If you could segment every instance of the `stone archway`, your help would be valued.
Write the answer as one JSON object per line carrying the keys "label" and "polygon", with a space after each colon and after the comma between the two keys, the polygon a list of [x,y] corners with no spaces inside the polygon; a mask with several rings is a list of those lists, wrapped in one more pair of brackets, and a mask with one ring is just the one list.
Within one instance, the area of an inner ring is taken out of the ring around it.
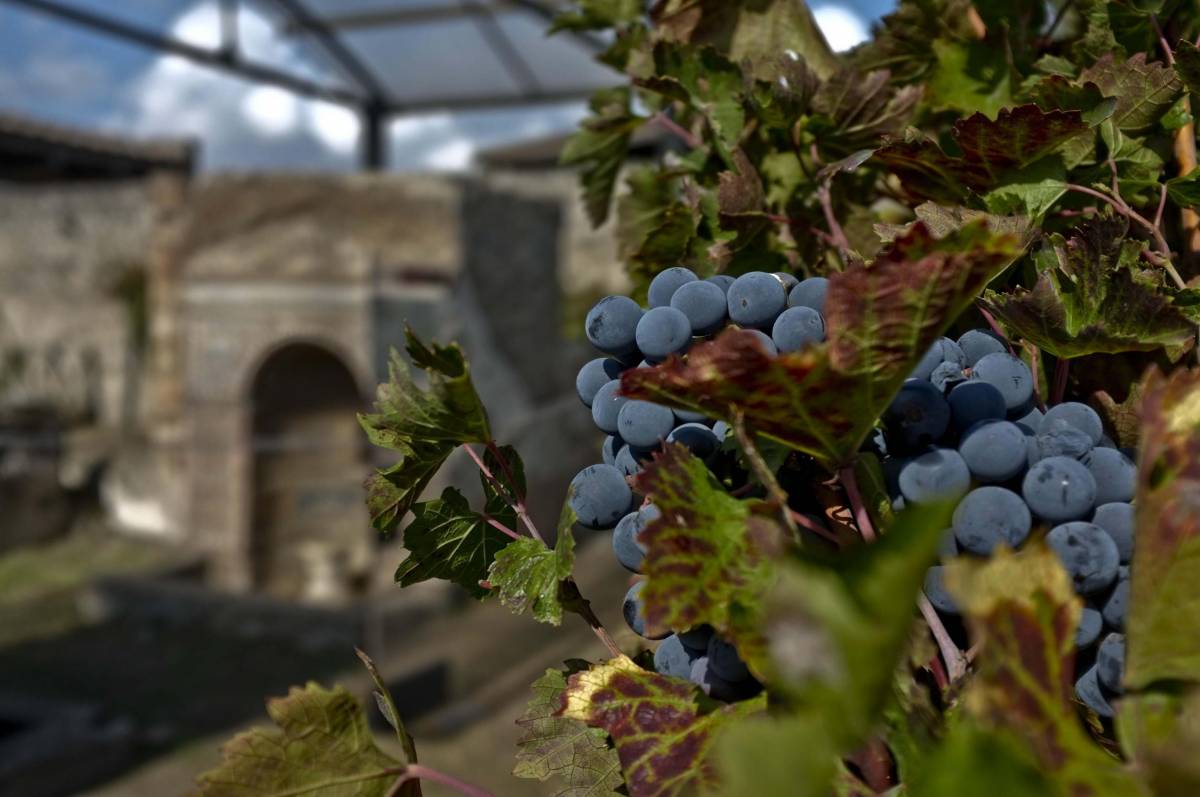
{"label": "stone archway", "polygon": [[310,342],[293,342],[274,349],[257,368],[250,389],[250,445],[252,477],[249,553],[253,587],[280,597],[328,601],[345,595],[367,564],[371,547],[370,526],[363,502],[362,483],[366,467],[366,445],[355,415],[365,406],[355,379],[344,362],[327,348]]}

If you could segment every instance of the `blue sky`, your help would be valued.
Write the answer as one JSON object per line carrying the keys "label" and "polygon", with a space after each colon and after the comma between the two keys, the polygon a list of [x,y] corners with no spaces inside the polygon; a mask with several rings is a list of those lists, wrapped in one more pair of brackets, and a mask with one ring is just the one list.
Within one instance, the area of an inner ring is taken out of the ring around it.
{"label": "blue sky", "polygon": [[[201,142],[201,168],[213,171],[257,169],[345,170],[354,168],[358,134],[358,118],[344,107],[300,98],[281,89],[253,84],[182,60],[104,38],[0,2],[0,110],[76,126],[135,136],[189,137]],[[478,93],[512,86],[506,75],[466,22],[453,26],[352,33],[349,37],[402,97],[426,97],[442,93]],[[584,112],[579,103],[548,107],[397,117],[389,130],[391,165],[399,170],[459,170],[470,167],[472,155],[482,147],[573,128]],[[215,0],[66,0],[75,6],[101,11],[206,47],[219,42]],[[347,81],[312,43],[279,34],[270,2],[246,2],[238,25],[243,49],[252,57],[317,79]],[[579,50],[561,38],[546,41],[534,22],[521,17],[509,22],[509,31],[533,62],[534,71],[548,86],[605,83],[608,78]],[[894,0],[815,1],[811,4],[832,43],[849,46],[865,35],[871,21],[894,6]],[[427,5],[429,0],[305,0],[316,10]]]}

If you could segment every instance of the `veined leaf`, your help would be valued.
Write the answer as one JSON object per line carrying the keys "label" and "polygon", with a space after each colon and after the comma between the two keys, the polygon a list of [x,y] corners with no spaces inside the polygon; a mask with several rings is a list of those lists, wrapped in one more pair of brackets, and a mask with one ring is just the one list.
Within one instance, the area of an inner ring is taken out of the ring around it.
{"label": "veined leaf", "polygon": [[912,132],[899,139],[886,141],[874,156],[896,173],[912,193],[930,199],[948,199],[953,203],[973,192],[982,193],[1002,185],[1019,170],[1049,155],[1090,128],[1079,111],[1043,110],[1032,104],[1001,110],[994,121],[979,112],[955,123],[950,134],[961,151],[961,156],[949,155],[933,140]]}
{"label": "veined leaf", "polygon": [[744,107],[746,83],[740,67],[711,47],[697,48],[661,41],[654,46],[655,75],[635,81],[640,87],[686,103],[707,120],[713,134],[713,142],[722,156],[732,165],[732,151],[736,147],[746,122],[746,116]]}
{"label": "veined leaf", "polygon": [[1194,631],[1200,619],[1200,374],[1193,370],[1181,370],[1166,378],[1153,370],[1147,378],[1142,398],[1142,422],[1134,561],[1127,631],[1126,685],[1139,690],[1162,680],[1177,680],[1200,684],[1200,638]]}
{"label": "veined leaf", "polygon": [[404,531],[404,543],[410,554],[396,570],[395,579],[403,588],[430,579],[444,579],[459,584],[477,598],[487,597],[487,591],[480,586],[496,554],[512,542],[511,538],[487,523],[488,515],[511,529],[515,528],[516,514],[505,504],[494,501],[484,515],[474,511],[460,491],[447,486],[439,498],[413,506],[414,518]]}
{"label": "veined leaf", "polygon": [[1032,290],[1018,288],[1009,293],[989,291],[980,302],[1004,325],[1012,337],[1025,339],[1057,357],[1072,358],[1089,354],[1164,349],[1175,358],[1190,345],[1195,333],[1195,322],[1178,308],[1164,287],[1162,270],[1142,267],[1140,259],[1141,242],[1125,237],[1129,226],[1124,219],[1109,216],[1080,224],[1068,238],[1053,233],[1035,261],[1040,274]]}
{"label": "veined leaf", "polygon": [[673,174],[652,166],[639,166],[630,169],[625,181],[627,188],[618,198],[616,204],[616,238],[618,255],[627,265],[628,271],[635,284],[634,296],[643,298],[649,283],[658,272],[685,259],[695,235],[698,214],[677,196]]}
{"label": "veined leaf", "polygon": [[425,345],[409,327],[406,331],[407,352],[414,365],[426,374],[429,387],[421,388],[413,379],[406,363],[393,350],[389,380],[378,388],[375,413],[359,415],[359,420],[372,444],[399,452],[399,463],[374,475],[368,482],[368,502],[374,526],[386,535],[390,535],[453,450],[461,444],[487,442],[491,436],[487,415],[473,385],[467,363],[458,346]]}
{"label": "veined leaf", "polygon": [[661,515],[646,526],[639,537],[647,552],[642,568],[648,579],[642,592],[647,630],[654,632],[695,627],[707,623],[735,642],[742,658],[761,674],[763,640],[761,636],[762,600],[773,579],[774,563],[786,545],[785,533],[768,514],[763,502],[737,500],[715,481],[705,464],[679,444],[668,444],[636,478],[636,491],[650,498]]}
{"label": "veined leaf", "polygon": [[1200,93],[1200,48],[1188,40],[1179,40],[1174,48],[1175,62],[1175,72],[1188,90],[1193,93]]}
{"label": "veined leaf", "polygon": [[1200,686],[1194,684],[1183,686],[1176,684],[1173,688],[1125,695],[1117,704],[1117,736],[1127,757],[1144,778],[1150,793],[1157,797],[1190,797],[1200,792],[1200,762],[1195,754],[1200,744]]}
{"label": "veined leaf", "polygon": [[615,793],[624,783],[617,751],[609,745],[607,732],[600,728],[590,727],[581,720],[558,715],[567,686],[567,676],[586,666],[586,662],[568,662],[575,667],[566,672],[550,668],[531,687],[534,694],[517,724],[522,730],[518,745],[517,763],[512,774],[518,777],[545,781],[554,775],[566,785],[555,792],[555,797],[594,797]]}
{"label": "veined leaf", "polygon": [[1080,83],[1093,82],[1107,96],[1117,98],[1116,107],[1109,123],[1121,130],[1131,132],[1143,132],[1155,126],[1177,100],[1183,87],[1175,71],[1161,63],[1147,62],[1145,53],[1138,53],[1127,60],[1120,61],[1110,53],[1082,72],[1079,78]]}
{"label": "veined leaf", "polygon": [[627,154],[631,134],[646,120],[632,112],[630,91],[627,86],[597,91],[590,100],[591,116],[584,120],[580,129],[568,139],[562,151],[560,160],[563,165],[582,165],[581,179],[584,203],[593,226],[598,228],[607,218],[618,174]]}
{"label": "veined leaf", "polygon": [[643,3],[638,0],[579,0],[573,4],[574,8],[556,15],[548,32],[550,34],[563,30],[599,30],[636,22],[643,17]]}
{"label": "veined leaf", "polygon": [[953,726],[942,743],[914,774],[905,793],[910,797],[958,797],[974,793],[985,784],[988,793],[998,795],[1020,795],[1024,797],[1062,797],[1062,792],[1023,745],[1018,734],[999,730],[985,730],[968,721],[960,721]]}
{"label": "veined leaf", "polygon": [[222,748],[224,760],[221,766],[200,776],[200,794],[204,797],[279,797],[302,794],[337,794],[349,797],[384,797],[399,776],[403,766],[376,746],[363,711],[352,695],[343,688],[328,690],[310,682],[304,689],[294,687],[287,696],[268,701],[268,713],[279,730],[254,729],[238,734]]}
{"label": "veined leaf", "polygon": [[852,752],[874,728],[891,690],[892,679],[908,640],[918,593],[927,569],[936,559],[936,550],[949,518],[950,508],[934,506],[907,510],[879,541],[847,551],[831,562],[808,558],[780,562],[777,583],[766,597],[769,679],[783,701],[792,703],[792,713],[777,718],[752,719],[730,728],[717,744],[727,794],[784,794],[806,797],[827,796],[838,758]]}
{"label": "veined leaf", "polygon": [[529,610],[537,621],[556,625],[560,625],[564,608],[570,609],[574,599],[578,597],[577,590],[568,583],[574,567],[574,541],[571,530],[576,518],[569,501],[564,504],[558,528],[558,535],[555,548],[550,550],[540,539],[524,538],[511,542],[496,554],[488,572],[488,579],[503,604],[519,614]]}
{"label": "veined leaf", "polygon": [[930,102],[937,110],[952,110],[968,113],[981,112],[991,117],[1012,103],[1013,88],[1011,77],[1012,72],[1006,52],[992,43],[980,40],[954,41],[947,39],[934,39],[930,46],[936,56],[936,65],[929,79]]}
{"label": "veined leaf", "polygon": [[734,62],[748,61],[758,79],[773,80],[780,76],[770,68],[775,63],[771,55],[792,51],[820,76],[828,76],[837,66],[837,60],[806,4],[792,0],[665,0],[655,4],[652,14],[655,30],[665,39],[699,46],[708,45],[718,48]]}
{"label": "veined leaf", "polygon": [[1196,168],[1187,174],[1170,179],[1166,183],[1169,196],[1176,204],[1182,207],[1191,208],[1200,207],[1200,168]]}
{"label": "veined leaf", "polygon": [[878,70],[865,73],[843,67],[822,82],[812,99],[813,116],[805,124],[806,131],[814,137],[821,151],[835,157],[843,156],[876,146],[881,137],[901,133],[910,121],[924,93],[921,86],[894,87],[888,70]]}
{"label": "veined leaf", "polygon": [[976,661],[977,675],[963,696],[968,713],[985,728],[1005,732],[1023,740],[1040,767],[1064,794],[1142,795],[1135,781],[1087,735],[1079,721],[1073,697],[1075,636],[1082,605],[1056,555],[1042,544],[1032,544],[1015,555],[1003,549],[981,564],[958,558],[947,565],[947,585],[961,605],[975,643],[982,646]]}
{"label": "veined leaf", "polygon": [[859,265],[831,276],[826,305],[829,342],[777,357],[768,357],[751,334],[735,329],[692,349],[685,361],[676,357],[655,368],[631,369],[622,375],[623,394],[703,412],[709,416],[729,419],[740,411],[753,431],[814,456],[831,469],[848,462],[916,362],[983,287],[1021,253],[1016,236],[994,234],[980,221],[937,240],[919,223],[868,266]]}
{"label": "veined leaf", "polygon": [[708,756],[715,732],[736,720],[762,711],[765,707],[765,696],[727,705],[709,699],[692,683],[645,670],[623,655],[569,676],[559,715],[606,731],[614,742],[631,797],[662,797],[690,792],[714,784],[716,774]]}

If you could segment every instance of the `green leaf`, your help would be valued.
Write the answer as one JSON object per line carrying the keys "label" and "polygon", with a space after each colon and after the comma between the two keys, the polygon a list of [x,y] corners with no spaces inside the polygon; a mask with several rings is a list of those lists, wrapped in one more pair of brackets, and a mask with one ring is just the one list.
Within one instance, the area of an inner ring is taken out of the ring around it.
{"label": "green leaf", "polygon": [[655,368],[631,369],[621,376],[624,395],[700,411],[711,417],[731,419],[734,411],[743,411],[747,425],[755,432],[813,456],[831,469],[850,462],[875,421],[926,349],[970,303],[976,294],[1021,252],[1017,236],[993,234],[984,222],[976,222],[937,240],[919,223],[868,266],[859,265],[831,276],[826,306],[828,343],[810,346],[799,352],[769,358],[750,333],[730,329],[713,341],[696,345],[685,360],[674,358]]}
{"label": "green leaf", "polygon": [[763,644],[761,635],[762,599],[774,576],[774,562],[786,546],[785,534],[762,501],[738,501],[716,482],[704,463],[678,444],[668,444],[636,478],[635,491],[650,498],[661,515],[647,525],[639,538],[647,553],[642,567],[647,579],[641,594],[647,629],[652,633],[709,624],[736,643],[743,660],[759,671]]}
{"label": "green leaf", "polygon": [[1200,748],[1200,725],[1195,721],[1200,715],[1200,689],[1195,685],[1184,687],[1176,685],[1174,689],[1125,695],[1117,704],[1117,736],[1133,766],[1143,777],[1150,793],[1158,797],[1190,797],[1200,792],[1200,765],[1195,752]]}
{"label": "green leaf", "polygon": [[955,122],[950,134],[961,152],[961,156],[950,156],[933,140],[911,132],[902,139],[887,140],[874,156],[898,175],[909,191],[919,196],[932,199],[947,198],[952,204],[972,191],[981,193],[1003,183],[1020,169],[1040,160],[1090,129],[1079,111],[1043,110],[1032,104],[1002,110],[994,121],[979,113]]}
{"label": "green leaf", "polygon": [[649,283],[658,272],[684,260],[695,234],[697,213],[677,198],[672,174],[653,166],[640,166],[630,169],[626,181],[627,189],[617,200],[616,240],[618,256],[627,264],[627,270],[634,283],[633,296],[643,299]]}
{"label": "green leaf", "polygon": [[556,15],[547,34],[552,34],[562,30],[584,31],[605,29],[640,21],[643,13],[643,3],[638,0],[576,0],[574,9],[564,11]]}
{"label": "green leaf", "polygon": [[987,729],[1002,731],[1022,740],[1041,771],[1054,780],[1059,794],[1139,795],[1135,781],[1121,770],[1119,762],[1094,744],[1079,721],[1073,694],[1076,630],[1083,605],[1056,554],[1038,542],[1014,554],[1004,548],[980,563],[958,557],[947,564],[946,583],[964,612],[973,643],[982,646],[975,661],[977,673],[962,699],[972,720]]}
{"label": "green leaf", "polygon": [[811,797],[826,796],[838,756],[851,753],[875,727],[878,715],[890,695],[893,675],[908,639],[919,589],[949,520],[950,508],[938,506],[907,510],[879,541],[850,550],[831,562],[811,557],[779,564],[780,577],[767,597],[768,613],[766,627],[772,672],[769,682],[792,705],[793,714],[744,722],[730,729],[719,743],[719,758],[729,794],[783,794]]}
{"label": "green leaf", "polygon": [[[406,764],[417,763],[417,756],[413,740],[406,729],[390,691],[373,660],[363,651],[355,647],[355,653],[368,671],[374,686],[373,695],[380,712],[394,731],[403,751]],[[420,797],[419,781],[412,781],[401,794],[405,796]]]}
{"label": "green leaf", "polygon": [[834,159],[877,146],[881,137],[899,134],[911,120],[924,92],[921,86],[895,87],[891,81],[891,73],[884,69],[866,73],[844,67],[821,83],[812,100],[813,116],[805,124],[805,129],[814,139],[821,152]]}
{"label": "green leaf", "polygon": [[1190,93],[1200,93],[1200,49],[1194,44],[1185,40],[1181,40],[1174,46],[1175,66],[1175,72]]}
{"label": "green leaf", "polygon": [[1026,339],[1056,357],[1073,358],[1089,354],[1164,349],[1176,356],[1188,346],[1195,334],[1195,323],[1177,307],[1163,288],[1162,269],[1148,270],[1140,261],[1141,242],[1126,238],[1128,223],[1119,217],[1102,217],[1077,226],[1069,239],[1054,233],[1036,259],[1039,278],[1031,291],[1020,287],[1009,293],[987,292],[981,302],[1005,327],[1012,337]]}
{"label": "green leaf", "polygon": [[1066,167],[1061,157],[1052,155],[1012,173],[999,185],[988,192],[984,197],[985,204],[992,213],[1007,215],[1021,214],[1036,218],[1042,217],[1066,192]]}
{"label": "green leaf", "polygon": [[744,107],[746,82],[739,66],[710,47],[696,48],[661,41],[654,46],[655,76],[634,81],[641,87],[687,103],[706,119],[714,137],[714,142],[722,156],[732,165],[731,154],[738,142],[747,120]]}
{"label": "green leaf", "polygon": [[936,39],[930,44],[937,61],[929,80],[928,87],[930,102],[936,110],[952,110],[967,113],[981,112],[992,117],[1012,102],[1011,70],[1005,51],[985,41],[975,40],[966,42]]}
{"label": "green leaf", "polygon": [[984,730],[970,723],[960,722],[953,727],[944,742],[914,775],[907,791],[908,797],[958,797],[976,793],[984,783],[988,793],[998,795],[1020,795],[1024,797],[1060,797],[1061,793],[1047,775],[1040,770],[1038,763],[1023,747],[1020,738],[1015,734],[997,730]]}
{"label": "green leaf", "polygon": [[559,161],[565,165],[582,165],[581,182],[583,189],[583,201],[593,226],[598,228],[607,219],[612,196],[618,175],[627,153],[631,135],[645,120],[631,111],[631,91],[626,86],[597,91],[590,100],[591,115],[581,124],[581,128],[566,141]]}
{"label": "green leaf", "polygon": [[1170,179],[1166,183],[1168,194],[1173,202],[1180,206],[1189,208],[1200,207],[1200,166],[1187,174]]}
{"label": "green leaf", "polygon": [[496,555],[488,572],[488,579],[503,604],[519,615],[529,610],[537,621],[557,626],[561,624],[565,598],[566,608],[571,609],[571,600],[568,596],[577,595],[573,586],[568,584],[574,565],[574,541],[571,530],[576,518],[568,500],[564,507],[558,529],[558,535],[555,548],[550,550],[540,539],[524,538],[511,542]]}
{"label": "green leaf", "polygon": [[1142,399],[1142,437],[1140,455],[1135,544],[1129,616],[1126,623],[1127,647],[1125,678],[1128,688],[1141,689],[1166,679],[1200,683],[1200,637],[1194,632],[1200,619],[1200,526],[1197,509],[1200,504],[1200,374],[1182,369],[1165,378],[1155,371],[1148,376]]}
{"label": "green leaf", "polygon": [[[609,745],[607,731],[590,727],[580,720],[557,715],[567,687],[567,675],[578,670],[578,666],[567,672],[549,668],[531,687],[534,694],[517,724],[521,728],[516,765],[512,773],[518,777],[543,781],[553,776],[564,782],[565,787],[554,792],[555,797],[594,797],[618,792],[624,782],[617,751]],[[585,661],[568,663],[586,665]]]}
{"label": "green leaf", "polygon": [[472,382],[467,362],[457,344],[426,346],[409,327],[406,331],[406,350],[415,367],[425,372],[429,386],[422,388],[415,382],[405,361],[393,350],[389,380],[378,388],[375,414],[360,414],[359,420],[372,444],[398,452],[401,458],[396,464],[375,474],[368,482],[368,503],[374,526],[387,536],[393,532],[452,451],[463,443],[485,443],[492,438],[487,415]]}
{"label": "green leaf", "polygon": [[770,81],[780,76],[771,67],[778,62],[772,56],[790,51],[804,61],[818,75],[824,77],[837,68],[837,60],[805,2],[793,0],[666,0],[655,5],[651,13],[656,31],[667,40],[715,47],[735,62],[748,61],[756,78]]}
{"label": "green leaf", "polygon": [[728,705],[713,701],[690,682],[644,670],[624,655],[569,676],[559,715],[606,731],[613,740],[631,797],[657,797],[691,792],[713,784],[716,776],[708,754],[715,732],[737,720],[764,710],[765,695]]}
{"label": "green leaf", "polygon": [[199,777],[201,797],[281,797],[303,794],[335,794],[350,797],[384,797],[402,772],[401,764],[384,753],[376,746],[363,711],[352,695],[342,687],[328,690],[310,682],[305,688],[292,687],[287,697],[270,700],[266,709],[279,730],[257,728],[240,733],[222,747],[223,764]]}
{"label": "green leaf", "polygon": [[[445,579],[464,587],[476,598],[486,597],[488,593],[479,583],[486,578],[494,556],[512,541],[510,537],[487,523],[488,516],[472,510],[466,498],[456,488],[446,487],[439,498],[413,506],[414,518],[404,531],[404,545],[410,554],[396,570],[395,579],[403,588],[430,579]],[[506,505],[493,507],[490,516],[510,529],[515,528],[516,514]]]}
{"label": "green leaf", "polygon": [[1145,53],[1138,53],[1127,60],[1121,62],[1110,53],[1082,72],[1079,79],[1081,83],[1094,82],[1105,96],[1117,98],[1116,108],[1108,123],[1123,131],[1142,132],[1152,129],[1177,100],[1184,87],[1173,69],[1156,62],[1147,62]]}

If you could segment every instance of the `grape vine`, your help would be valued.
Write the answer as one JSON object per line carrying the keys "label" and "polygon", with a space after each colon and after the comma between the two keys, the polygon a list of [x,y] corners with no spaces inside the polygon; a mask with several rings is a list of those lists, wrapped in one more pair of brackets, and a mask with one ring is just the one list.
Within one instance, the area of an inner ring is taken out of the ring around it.
{"label": "grape vine", "polygon": [[[515,776],[550,781],[556,795],[1109,795],[1200,794],[1200,371],[1191,365],[1200,354],[1200,183],[1191,95],[1200,92],[1200,7],[1190,0],[903,0],[854,51],[832,54],[802,1],[797,0],[605,0],[581,0],[557,19],[556,30],[605,34],[600,61],[622,76],[623,85],[598,92],[562,160],[579,169],[584,207],[597,226],[610,218],[634,290],[596,303],[581,326],[598,353],[577,375],[578,397],[604,437],[593,464],[573,478],[553,545],[529,517],[521,456],[495,439],[460,349],[409,338],[363,427],[372,443],[396,454],[367,484],[373,524],[384,535],[402,532],[407,555],[396,573],[401,586],[439,578],[551,625],[577,614],[608,647],[607,661],[549,663],[522,718]],[[249,731],[226,746],[226,763],[202,780],[203,795],[418,794],[423,780],[472,796],[486,791],[417,763],[415,747],[377,676],[378,703],[405,751],[401,762],[377,749],[351,696],[311,685],[271,704],[278,731]],[[622,651],[574,582],[576,539],[608,534],[616,558],[634,577],[622,614],[645,643]],[[462,447],[479,469],[484,504],[475,508],[457,487],[423,495],[447,457]],[[626,163],[631,137],[653,127],[668,141],[656,163]]]}

